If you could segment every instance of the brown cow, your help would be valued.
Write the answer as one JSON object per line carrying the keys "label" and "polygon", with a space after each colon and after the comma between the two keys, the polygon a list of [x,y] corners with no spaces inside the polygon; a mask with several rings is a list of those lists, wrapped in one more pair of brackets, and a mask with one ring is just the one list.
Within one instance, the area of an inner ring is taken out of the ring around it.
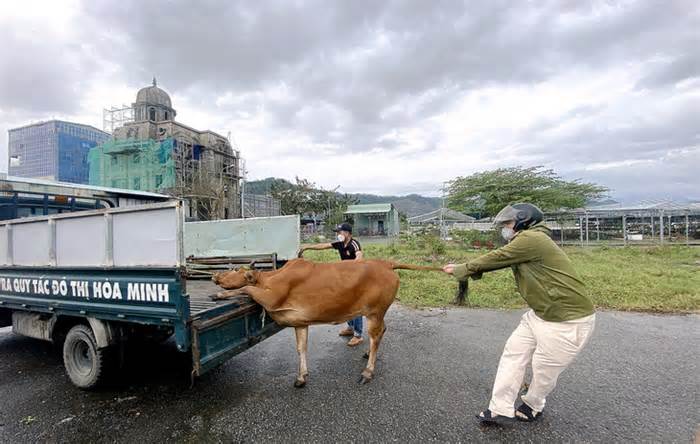
{"label": "brown cow", "polygon": [[370,341],[367,366],[361,374],[360,382],[367,383],[373,378],[378,348],[385,331],[384,315],[394,300],[399,287],[399,278],[393,270],[400,269],[442,271],[438,268],[399,264],[378,260],[345,261],[330,263],[317,263],[302,259],[293,259],[278,270],[266,272],[240,269],[236,271],[218,273],[213,276],[213,281],[221,287],[232,290],[219,292],[213,299],[224,299],[247,294],[263,307],[278,325],[295,327],[297,349],[300,361],[298,375],[294,385],[301,388],[306,384],[308,373],[306,359],[308,326],[318,324],[337,324],[362,315],[367,318]]}

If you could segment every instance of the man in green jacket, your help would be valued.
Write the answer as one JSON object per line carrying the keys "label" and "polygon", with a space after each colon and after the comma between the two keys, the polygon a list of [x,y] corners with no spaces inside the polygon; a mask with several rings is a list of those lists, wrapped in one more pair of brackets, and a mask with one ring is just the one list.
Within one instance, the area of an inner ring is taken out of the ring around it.
{"label": "man in green jacket", "polygon": [[[461,265],[447,264],[442,269],[459,280],[478,277],[485,272],[511,267],[520,293],[531,309],[524,314],[519,325],[507,341],[500,360],[488,409],[477,415],[480,421],[490,423],[502,423],[516,418],[523,421],[534,421],[540,417],[545,406],[546,397],[555,387],[558,377],[573,361],[587,343],[594,329],[595,319],[593,304],[586,294],[584,285],[575,271],[568,257],[551,239],[551,231],[543,224],[543,213],[535,206],[526,202],[507,206],[495,217],[494,226],[501,229],[501,234],[508,243],[502,247]],[[526,395],[522,396],[522,403],[515,409],[515,405],[526,368],[531,362],[532,368],[532,379]]]}

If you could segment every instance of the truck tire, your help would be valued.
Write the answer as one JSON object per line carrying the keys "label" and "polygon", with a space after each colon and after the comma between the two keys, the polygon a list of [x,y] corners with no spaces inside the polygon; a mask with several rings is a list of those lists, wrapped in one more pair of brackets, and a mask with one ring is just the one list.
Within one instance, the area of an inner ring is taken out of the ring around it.
{"label": "truck tire", "polygon": [[88,325],[76,325],[70,329],[65,339],[63,347],[63,358],[66,371],[73,384],[82,389],[90,389],[99,385],[104,382],[110,354],[110,350],[105,348],[99,349],[97,345],[93,331]]}

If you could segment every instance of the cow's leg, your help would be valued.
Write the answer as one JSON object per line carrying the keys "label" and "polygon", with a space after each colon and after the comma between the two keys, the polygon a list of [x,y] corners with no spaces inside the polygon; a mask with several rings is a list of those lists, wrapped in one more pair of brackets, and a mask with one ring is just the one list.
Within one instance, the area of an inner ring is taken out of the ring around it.
{"label": "cow's leg", "polygon": [[362,372],[359,382],[364,384],[370,382],[374,375],[374,371],[377,357],[377,351],[380,343],[385,331],[385,325],[383,315],[376,317],[368,317],[368,332],[370,339],[370,343],[368,360],[366,368]]}
{"label": "cow's leg", "polygon": [[237,289],[233,290],[227,290],[221,291],[216,294],[211,296],[212,301],[213,300],[220,300],[232,298],[241,295],[240,289]]}
{"label": "cow's leg", "polygon": [[306,385],[308,375],[307,362],[306,358],[308,337],[308,325],[303,327],[295,327],[295,331],[297,351],[299,355],[299,370],[297,378],[294,384],[295,387],[300,388]]}

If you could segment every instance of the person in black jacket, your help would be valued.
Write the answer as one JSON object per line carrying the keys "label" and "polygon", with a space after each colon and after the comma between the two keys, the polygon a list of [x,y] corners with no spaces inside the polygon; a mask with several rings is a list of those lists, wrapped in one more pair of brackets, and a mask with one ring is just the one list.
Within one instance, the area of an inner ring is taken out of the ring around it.
{"label": "person in black jacket", "polygon": [[[315,250],[336,249],[339,253],[341,260],[361,260],[364,256],[359,242],[352,237],[352,226],[347,223],[342,223],[334,230],[337,234],[337,241],[330,243],[323,243],[305,246],[300,250],[300,255],[306,250]],[[347,322],[348,326],[339,332],[339,336],[352,336],[347,345],[353,347],[363,343],[363,317],[359,316]]]}

